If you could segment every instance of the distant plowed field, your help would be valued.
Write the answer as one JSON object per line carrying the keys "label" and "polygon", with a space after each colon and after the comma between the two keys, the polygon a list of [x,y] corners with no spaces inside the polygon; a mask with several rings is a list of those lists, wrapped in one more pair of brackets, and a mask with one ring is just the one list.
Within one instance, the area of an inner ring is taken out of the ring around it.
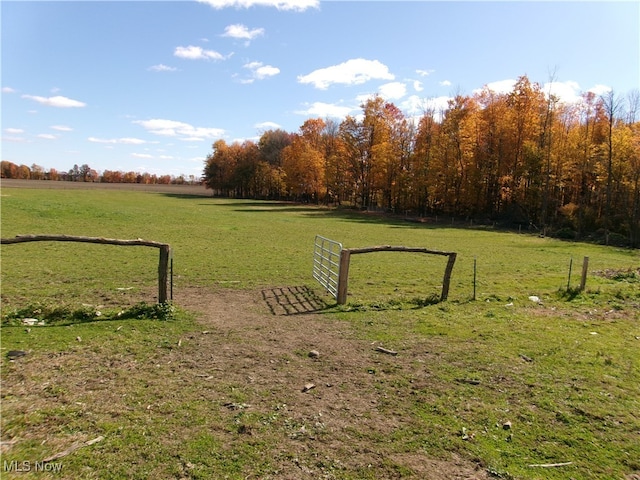
{"label": "distant plowed field", "polygon": [[8,179],[2,179],[0,185],[13,188],[63,189],[95,189],[118,190],[127,190],[142,191],[164,193],[170,193],[181,195],[211,196],[211,191],[206,189],[205,185],[175,184],[148,184],[126,183],[106,183],[59,181]]}

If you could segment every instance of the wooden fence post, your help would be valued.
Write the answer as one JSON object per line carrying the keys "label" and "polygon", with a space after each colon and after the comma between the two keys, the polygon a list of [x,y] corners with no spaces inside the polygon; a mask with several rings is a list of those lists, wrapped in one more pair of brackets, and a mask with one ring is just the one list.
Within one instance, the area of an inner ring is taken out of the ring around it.
{"label": "wooden fence post", "polygon": [[340,254],[339,273],[338,279],[337,296],[337,304],[342,305],[346,303],[348,287],[348,278],[349,272],[350,256],[351,252],[347,249],[343,249]]}
{"label": "wooden fence post", "polygon": [[443,280],[443,284],[441,296],[441,301],[445,301],[448,297],[450,282],[453,268],[456,260],[457,254],[454,252],[451,253],[450,252]]}
{"label": "wooden fence post", "polygon": [[171,256],[171,249],[169,245],[164,245],[159,248],[158,286],[158,303],[164,303],[168,300],[167,288],[169,277],[169,267]]}
{"label": "wooden fence post", "polygon": [[583,262],[582,274],[580,286],[580,291],[582,291],[585,289],[588,270],[589,257],[585,256]]}

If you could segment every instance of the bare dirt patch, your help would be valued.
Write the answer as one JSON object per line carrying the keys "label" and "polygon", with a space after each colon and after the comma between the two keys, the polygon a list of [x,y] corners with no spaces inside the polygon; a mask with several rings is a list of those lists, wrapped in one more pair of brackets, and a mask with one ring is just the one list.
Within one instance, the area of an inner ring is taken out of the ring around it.
{"label": "bare dirt patch", "polygon": [[[221,379],[245,389],[247,410],[264,416],[272,414],[276,406],[286,418],[282,421],[287,434],[278,447],[280,461],[276,478],[334,478],[332,474],[342,469],[349,471],[370,469],[379,478],[482,479],[489,477],[479,466],[457,457],[445,460],[430,458],[418,451],[391,452],[385,440],[398,428],[411,420],[389,407],[392,401],[376,389],[372,371],[387,368],[411,370],[415,368],[414,359],[403,356],[387,356],[376,350],[374,345],[355,338],[350,325],[322,314],[323,301],[303,287],[284,287],[251,292],[226,290],[205,294],[200,290],[182,291],[177,302],[199,313],[199,320],[206,334],[196,335],[193,340],[197,346],[189,358],[197,370],[211,374],[213,383]],[[238,432],[260,435],[250,427],[238,426]]]}

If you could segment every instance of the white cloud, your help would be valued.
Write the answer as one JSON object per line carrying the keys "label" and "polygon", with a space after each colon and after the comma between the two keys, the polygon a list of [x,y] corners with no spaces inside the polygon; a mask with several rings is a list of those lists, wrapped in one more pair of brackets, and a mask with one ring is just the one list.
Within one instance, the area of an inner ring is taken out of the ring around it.
{"label": "white cloud", "polygon": [[383,85],[379,87],[379,92],[382,97],[388,100],[394,100],[399,99],[405,96],[407,91],[406,85],[401,82],[392,82]]}
{"label": "white cloud", "polygon": [[33,100],[41,104],[54,107],[63,108],[74,108],[85,107],[86,103],[71,99],[63,96],[45,97],[29,95],[22,95],[22,98]]}
{"label": "white cloud", "polygon": [[421,116],[424,112],[432,110],[435,112],[435,116],[439,119],[440,117],[439,113],[447,109],[448,107],[448,101],[452,98],[448,96],[443,96],[427,98],[420,97],[416,95],[412,95],[403,102],[401,103],[400,108],[410,116]]}
{"label": "white cloud", "polygon": [[428,70],[421,70],[420,69],[416,70],[416,72],[418,75],[425,77],[430,75],[436,71],[432,69]]}
{"label": "white cloud", "polygon": [[598,84],[588,90],[588,92],[591,92],[597,95],[603,95],[610,92],[612,88],[608,86]]}
{"label": "white cloud", "polygon": [[175,137],[184,141],[202,141],[206,139],[218,139],[222,137],[224,133],[224,129],[205,127],[195,127],[189,124],[182,122],[164,119],[150,119],[152,120],[136,121],[132,122],[141,126],[148,131],[156,135],[164,136]]}
{"label": "white cloud", "polygon": [[321,102],[315,102],[310,104],[306,110],[296,111],[295,113],[302,115],[324,118],[344,118],[356,109],[351,107],[343,106]]}
{"label": "white cloud", "polygon": [[192,136],[190,137],[185,137],[181,139],[182,141],[191,142],[201,142],[205,140],[206,139],[200,136]]}
{"label": "white cloud", "polygon": [[545,94],[550,94],[557,96],[562,103],[578,103],[581,99],[579,83],[572,81],[565,82],[548,82],[542,87]]}
{"label": "white cloud", "polygon": [[[584,93],[577,82],[573,81],[567,81],[563,82],[549,82],[544,84],[543,91],[547,94],[551,93],[559,98],[560,102],[568,104],[576,104],[582,102],[583,100],[582,94]],[[585,91],[588,92],[593,93],[598,96],[603,95],[611,91],[611,87],[603,85],[596,85]]]}
{"label": "white cloud", "polygon": [[388,67],[377,60],[368,60],[361,58],[349,60],[340,64],[316,70],[306,75],[302,75],[298,76],[298,82],[305,84],[312,84],[317,88],[323,90],[327,89],[331,84],[342,84],[351,85],[362,84],[373,79],[390,80],[394,80],[395,76],[389,72]]}
{"label": "white cloud", "polygon": [[258,36],[263,35],[265,30],[262,28],[257,28],[250,30],[243,24],[233,24],[225,27],[225,33],[221,35],[224,37],[229,37],[239,39],[252,40]]}
{"label": "white cloud", "polygon": [[51,128],[51,129],[59,131],[68,132],[73,131],[73,128],[67,126],[61,125],[54,125],[49,127]]}
{"label": "white cloud", "polygon": [[93,143],[112,144],[117,144],[138,145],[148,143],[144,140],[135,138],[126,138],[106,139],[102,139],[94,137],[88,137],[88,141]]}
{"label": "white cloud", "polygon": [[276,130],[282,128],[279,124],[269,121],[265,121],[267,122],[262,122],[254,125],[255,128],[262,131],[272,130]]}
{"label": "white cloud", "polygon": [[24,143],[28,143],[27,139],[23,137],[9,136],[3,136],[2,139],[3,142]]}
{"label": "white cloud", "polygon": [[148,70],[152,71],[161,72],[172,72],[177,71],[177,68],[168,66],[163,64],[157,64],[159,65],[154,65],[148,68]]}
{"label": "white cloud", "polygon": [[414,81],[413,82],[413,87],[415,91],[419,92],[425,90],[421,81],[416,80]]}
{"label": "white cloud", "polygon": [[438,83],[440,84],[438,85],[443,86],[450,86],[453,84],[448,80],[444,80]]}
{"label": "white cloud", "polygon": [[246,80],[242,83],[252,83],[254,79],[261,80],[273,76],[280,74],[280,69],[276,67],[269,65],[265,65],[261,62],[256,61],[243,65],[244,68],[249,69],[252,73],[252,79]]}
{"label": "white cloud", "polygon": [[2,93],[16,93],[16,90],[10,87],[2,87]]}
{"label": "white cloud", "polygon": [[56,135],[47,133],[42,133],[44,134],[38,134],[37,137],[43,139],[50,140],[54,140],[58,138]]}
{"label": "white cloud", "polygon": [[23,137],[11,136],[2,136],[2,141],[8,141],[18,143],[26,143],[27,141],[27,139]]}
{"label": "white cloud", "polygon": [[6,128],[3,130],[8,133],[14,135],[21,134],[25,132],[23,129],[15,128]]}
{"label": "white cloud", "polygon": [[[486,84],[483,88],[486,88],[498,94],[505,94],[511,92],[516,84],[516,80],[512,79],[507,79],[505,80],[497,81]],[[477,89],[472,92],[474,93],[478,93],[483,89]]]}
{"label": "white cloud", "polygon": [[196,0],[200,3],[205,3],[216,9],[220,9],[229,7],[242,8],[248,8],[254,6],[259,6],[274,7],[279,10],[284,10],[303,11],[309,8],[319,8],[320,2],[319,0]]}
{"label": "white cloud", "polygon": [[355,97],[355,101],[360,105],[361,105],[365,104],[368,100],[372,99],[379,94],[370,92],[368,93],[360,94]]}
{"label": "white cloud", "polygon": [[152,155],[148,154],[135,153],[131,153],[131,156],[137,158],[148,159],[152,159],[153,157]]}
{"label": "white cloud", "polygon": [[225,57],[218,52],[211,50],[204,50],[202,47],[190,45],[186,47],[180,46],[176,47],[174,52],[174,56],[181,58],[193,60],[223,60]]}

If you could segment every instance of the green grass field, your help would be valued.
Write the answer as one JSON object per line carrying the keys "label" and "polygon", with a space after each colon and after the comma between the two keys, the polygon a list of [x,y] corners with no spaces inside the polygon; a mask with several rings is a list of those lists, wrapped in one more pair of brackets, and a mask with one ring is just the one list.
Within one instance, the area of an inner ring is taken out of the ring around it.
{"label": "green grass field", "polygon": [[[422,352],[429,357],[427,366],[408,359],[403,367],[377,367],[374,391],[389,401],[378,408],[405,421],[383,439],[361,433],[359,438],[394,454],[419,451],[438,459],[454,454],[478,463],[495,478],[618,478],[640,470],[640,252],[487,229],[416,223],[346,210],[140,191],[58,190],[2,187],[2,238],[23,234],[60,234],[129,239],[139,238],[172,244],[175,298],[182,290],[195,287],[249,291],[281,286],[307,286],[326,300],[325,318],[346,323],[358,340],[388,345],[401,353]],[[156,299],[157,249],[49,242],[2,245],[2,316],[3,387],[15,380],[18,361],[9,363],[4,353],[23,348],[40,357],[78,349],[77,337],[93,355],[109,356],[124,350],[139,359],[154,358],[177,338],[199,329],[196,318],[178,302],[173,321],[123,319],[136,327],[125,342],[114,330],[114,324],[89,317],[31,329],[28,336],[18,317],[62,305],[70,312],[103,310],[114,313]],[[31,416],[14,405],[18,394],[3,394],[3,427],[2,440],[20,439],[3,458],[18,460],[45,456],[49,450],[28,433],[41,430],[55,417],[62,433],[97,432],[107,437],[94,456],[79,450],[64,459],[68,478],[124,478],[113,465],[116,450],[134,465],[129,478],[143,478],[151,472],[158,478],[181,478],[182,473],[161,467],[160,457],[171,450],[199,465],[187,478],[275,478],[263,457],[282,432],[256,416],[252,441],[235,444],[235,462],[216,457],[202,459],[203,451],[218,444],[214,434],[208,433],[186,443],[164,442],[168,430],[183,431],[180,415],[155,419],[130,412],[125,430],[118,435],[118,422],[104,416],[82,417],[74,405],[48,406]],[[374,253],[352,256],[348,305],[337,306],[311,277],[313,243],[317,233],[348,246],[400,245],[458,252],[448,301],[421,307],[420,301],[439,294],[446,258],[410,253]],[[418,478],[409,470],[384,467],[376,473],[346,468],[323,478]],[[176,411],[204,418],[209,412],[197,402],[199,390],[186,386]],[[577,291],[583,258],[590,257],[586,291]],[[43,400],[62,397],[51,384],[41,392]],[[429,384],[415,372],[428,370]],[[129,393],[133,398],[142,394],[134,384]],[[569,263],[574,260],[569,291]],[[529,465],[565,464],[548,468]],[[474,262],[477,266],[474,302]]]}

